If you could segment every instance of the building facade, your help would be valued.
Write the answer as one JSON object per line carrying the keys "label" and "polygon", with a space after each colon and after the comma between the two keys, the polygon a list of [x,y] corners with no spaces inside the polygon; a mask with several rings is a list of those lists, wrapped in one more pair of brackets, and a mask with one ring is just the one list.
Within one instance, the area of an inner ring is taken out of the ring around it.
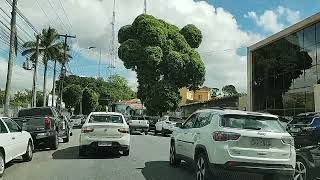
{"label": "building facade", "polygon": [[292,116],[306,112],[320,111],[320,24],[320,13],[318,13],[272,36],[253,45],[248,48],[248,100],[247,104],[248,110],[264,112],[268,112],[282,116]]}
{"label": "building facade", "polygon": [[187,88],[181,88],[179,91],[181,98],[180,105],[184,105],[189,103],[198,102],[205,102],[211,100],[211,94],[212,96],[211,89],[207,87],[203,87],[199,89],[194,91],[191,91]]}

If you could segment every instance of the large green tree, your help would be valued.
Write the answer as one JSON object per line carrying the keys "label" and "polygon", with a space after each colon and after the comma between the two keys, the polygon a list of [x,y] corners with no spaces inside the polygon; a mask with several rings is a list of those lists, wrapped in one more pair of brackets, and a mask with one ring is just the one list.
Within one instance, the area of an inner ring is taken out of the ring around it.
{"label": "large green tree", "polygon": [[203,84],[205,75],[205,68],[204,64],[195,48],[199,47],[202,40],[202,35],[200,30],[195,26],[190,24],[181,29],[162,20],[149,15],[144,14],[137,17],[131,25],[123,26],[118,33],[118,40],[121,45],[118,50],[119,57],[123,62],[126,68],[133,70],[137,73],[138,83],[139,83],[137,95],[145,104],[149,112],[156,114],[160,114],[169,110],[175,110],[178,106],[180,99],[178,89],[184,87],[191,89],[195,89]]}
{"label": "large green tree", "polygon": [[239,94],[238,93],[234,85],[227,85],[222,88],[222,92],[227,96],[231,96]]}
{"label": "large green tree", "polygon": [[[42,57],[42,62],[44,65],[44,71],[43,78],[44,76],[43,87],[43,94],[46,94],[47,75],[48,63],[49,61],[53,61],[59,59],[61,56],[61,49],[63,48],[63,44],[59,39],[59,35],[57,31],[53,28],[49,27],[48,29],[43,29],[41,34],[40,35],[39,53],[39,57]],[[26,42],[23,46],[24,50],[22,53],[23,56],[30,55],[30,60],[35,62],[36,58],[36,42],[32,41],[28,41],[30,42]],[[46,96],[44,96],[43,106],[46,106]]]}
{"label": "large green tree", "polygon": [[99,97],[97,93],[91,89],[87,88],[85,88],[83,92],[82,100],[83,102],[82,104],[83,114],[87,115],[93,111],[95,111],[95,110],[98,105],[98,101]]}
{"label": "large green tree", "polygon": [[75,108],[78,103],[79,103],[82,96],[82,90],[80,86],[80,85],[71,84],[64,89],[63,94],[63,101],[64,101],[67,108]]}

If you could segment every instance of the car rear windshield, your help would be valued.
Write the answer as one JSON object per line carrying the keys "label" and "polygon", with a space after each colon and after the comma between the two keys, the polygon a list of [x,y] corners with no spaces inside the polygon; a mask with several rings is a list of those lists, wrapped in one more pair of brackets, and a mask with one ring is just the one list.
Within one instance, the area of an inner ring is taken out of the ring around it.
{"label": "car rear windshield", "polygon": [[141,116],[134,116],[133,115],[132,120],[145,120],[145,118]]}
{"label": "car rear windshield", "polygon": [[311,124],[314,117],[311,117],[301,116],[299,117],[294,117],[293,120],[288,124]]}
{"label": "car rear windshield", "polygon": [[119,115],[110,115],[100,114],[102,115],[98,114],[100,115],[91,115],[89,121],[89,123],[123,123],[122,117]]}
{"label": "car rear windshield", "polygon": [[226,127],[240,129],[256,130],[268,132],[285,132],[284,128],[281,125],[278,119],[276,118],[261,116],[241,115],[225,115],[222,117],[222,121],[221,126]]}
{"label": "car rear windshield", "polygon": [[23,109],[19,111],[18,116],[18,117],[22,117],[37,116],[53,116],[52,110],[49,108],[37,108],[33,109]]}

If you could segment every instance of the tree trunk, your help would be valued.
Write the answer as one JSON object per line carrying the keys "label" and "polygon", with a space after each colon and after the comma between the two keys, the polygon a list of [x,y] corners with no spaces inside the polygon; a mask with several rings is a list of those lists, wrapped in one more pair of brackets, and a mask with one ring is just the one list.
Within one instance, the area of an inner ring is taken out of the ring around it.
{"label": "tree trunk", "polygon": [[45,62],[44,65],[44,74],[43,89],[43,107],[46,107],[46,103],[47,105],[46,100],[46,90],[47,76],[47,62]]}
{"label": "tree trunk", "polygon": [[55,106],[54,103],[55,92],[56,86],[56,66],[57,60],[55,60],[54,63],[54,68],[53,79],[53,83],[52,98],[52,105],[50,106],[54,107]]}

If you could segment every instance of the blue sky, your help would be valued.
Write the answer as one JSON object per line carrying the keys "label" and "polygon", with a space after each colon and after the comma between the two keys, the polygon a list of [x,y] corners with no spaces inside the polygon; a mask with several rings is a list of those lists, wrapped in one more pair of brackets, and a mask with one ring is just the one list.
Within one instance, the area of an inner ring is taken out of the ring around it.
{"label": "blue sky", "polygon": [[[320,0],[208,0],[209,5],[205,2],[194,2],[190,0],[148,0],[148,13],[182,27],[189,23],[193,23],[201,29],[204,36],[202,45],[198,49],[206,66],[207,72],[205,85],[220,88],[227,84],[233,84],[244,93],[246,89],[246,51],[246,47],[286,27],[320,11]],[[63,4],[68,13],[64,14],[58,4],[53,4],[56,9],[49,8],[46,3],[40,1],[41,8],[51,17],[46,17],[32,0],[19,1],[18,7],[37,29],[41,29],[50,25],[56,28],[62,33],[67,30],[76,35],[78,40],[71,40],[74,48],[73,55],[74,57],[70,64],[72,74],[84,76],[98,76],[99,49],[102,49],[101,75],[106,78],[110,73],[110,69],[105,68],[110,58],[110,50],[111,28],[110,24],[112,11],[112,0],[97,1],[89,0],[64,0]],[[117,0],[116,11],[116,31],[122,26],[131,23],[137,15],[141,14],[143,9],[143,0]],[[25,58],[19,56],[15,62],[16,68],[14,83],[14,88],[21,89],[31,86],[31,73],[20,68]],[[134,89],[137,85],[135,73],[124,68],[119,58],[113,72],[124,76]],[[0,44],[0,88],[4,88],[7,53],[7,46]],[[4,1],[0,1],[0,6],[9,12],[9,8]],[[38,88],[41,88],[42,67],[40,67]],[[22,22],[18,20],[21,26],[26,27],[26,31],[33,34],[32,30],[28,29]],[[50,64],[49,73],[49,79],[52,78],[52,64]],[[87,50],[90,46],[98,47],[97,49]],[[224,68],[230,70],[225,72],[219,72]],[[60,22],[56,19],[62,19],[63,26]],[[67,22],[71,24],[68,30]]]}

